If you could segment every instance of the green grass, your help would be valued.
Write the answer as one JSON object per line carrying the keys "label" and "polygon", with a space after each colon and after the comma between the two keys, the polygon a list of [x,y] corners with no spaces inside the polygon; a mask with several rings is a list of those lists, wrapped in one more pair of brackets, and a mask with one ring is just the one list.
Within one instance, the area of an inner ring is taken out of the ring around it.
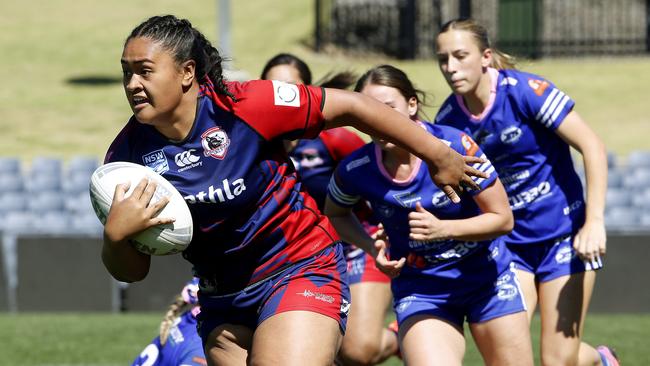
{"label": "green grass", "polygon": [[[109,314],[38,314],[0,315],[0,365],[22,365],[26,366],[37,365],[128,365],[157,333],[157,328],[162,315],[157,313],[115,315]],[[650,315],[612,315],[590,314],[587,320],[584,339],[594,345],[604,343],[616,347],[623,365],[650,365],[650,353],[647,348],[647,341],[650,336]],[[482,365],[481,359],[472,342],[469,342],[464,365]],[[534,348],[537,355],[538,349],[539,322],[537,318],[533,325]],[[392,358],[383,365],[400,365],[399,360]]]}
{"label": "green grass", "polygon": [[[37,155],[52,155],[66,158],[74,154],[103,155],[109,144],[131,114],[119,83],[97,86],[69,84],[68,79],[91,76],[120,77],[119,61],[123,40],[134,26],[151,14],[172,13],[188,18],[212,40],[216,41],[216,2],[212,0],[195,0],[189,3],[172,0],[114,1],[32,0],[27,7],[23,2],[5,2],[0,13],[0,80],[4,81],[0,93],[0,125],[2,132],[0,155],[20,156],[27,161]],[[256,77],[267,59],[281,50],[292,52],[303,58],[310,64],[316,80],[330,70],[349,70],[361,73],[371,66],[381,63],[393,63],[405,70],[418,87],[432,94],[432,106],[425,109],[431,118],[449,91],[432,61],[399,62],[377,56],[351,57],[340,54],[316,54],[304,45],[312,43],[313,23],[313,2],[302,0],[232,1],[232,19],[233,67]],[[545,60],[521,65],[523,69],[545,75],[570,94],[577,102],[577,109],[605,141],[609,149],[623,155],[634,149],[648,148],[647,138],[650,128],[644,108],[646,85],[650,84],[650,58],[605,58]]]}

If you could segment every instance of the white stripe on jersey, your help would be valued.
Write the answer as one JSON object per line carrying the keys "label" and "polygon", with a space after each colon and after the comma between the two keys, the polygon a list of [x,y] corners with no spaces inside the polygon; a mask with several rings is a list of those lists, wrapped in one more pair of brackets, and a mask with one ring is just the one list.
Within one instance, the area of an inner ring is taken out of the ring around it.
{"label": "white stripe on jersey", "polygon": [[[485,179],[485,178],[472,177],[472,178],[475,182],[476,183],[480,185]],[[489,175],[491,175],[495,170],[494,166],[490,166],[490,168],[486,171],[485,172]]]}
{"label": "white stripe on jersey", "polygon": [[354,196],[343,193],[337,185],[333,174],[328,185],[328,191],[334,200],[345,205],[351,206],[355,204],[360,200],[360,196]]}
{"label": "white stripe on jersey", "polygon": [[551,125],[553,121],[550,117],[560,103],[562,99],[566,96],[563,92],[559,92],[554,99],[551,104],[542,118],[541,122],[547,127]]}
{"label": "white stripe on jersey", "polygon": [[[485,154],[484,154],[479,157],[486,160],[486,162],[482,164],[478,163],[473,164],[472,167],[480,171],[485,172],[490,175],[495,169],[493,165],[491,163],[487,158]],[[484,178],[476,177],[472,177],[472,179],[475,183],[480,184],[486,179]]]}
{"label": "white stripe on jersey", "polygon": [[555,111],[551,117],[551,122],[555,122],[555,121],[564,108],[564,107],[569,100],[570,99],[566,94],[558,106]]}
{"label": "white stripe on jersey", "polygon": [[555,97],[559,90],[557,88],[553,88],[553,89],[543,104],[541,108],[535,118],[537,121],[541,120],[541,117],[546,111],[551,102]]}

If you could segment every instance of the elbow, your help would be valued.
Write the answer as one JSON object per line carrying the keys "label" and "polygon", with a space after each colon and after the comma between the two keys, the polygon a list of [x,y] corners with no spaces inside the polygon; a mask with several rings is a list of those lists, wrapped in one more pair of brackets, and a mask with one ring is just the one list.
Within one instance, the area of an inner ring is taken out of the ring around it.
{"label": "elbow", "polygon": [[502,223],[500,229],[500,235],[506,235],[510,233],[514,228],[514,219],[513,215],[511,211],[510,211],[501,216],[503,216],[503,218]]}

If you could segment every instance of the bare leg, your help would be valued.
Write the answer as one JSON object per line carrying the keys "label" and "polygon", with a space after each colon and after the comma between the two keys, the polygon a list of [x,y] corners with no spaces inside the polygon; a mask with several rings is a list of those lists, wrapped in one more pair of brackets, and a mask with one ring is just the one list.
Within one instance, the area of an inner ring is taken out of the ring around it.
{"label": "bare leg", "polygon": [[[589,271],[572,275],[563,276],[553,280],[539,284],[539,299],[542,324],[541,347],[542,365],[600,365],[600,357],[594,349],[580,341],[587,311],[595,280],[595,272]],[[584,359],[579,359],[579,354],[583,355]]]}
{"label": "bare leg", "polygon": [[253,331],[249,328],[240,325],[224,324],[213,330],[210,334],[206,343],[205,350],[206,358],[209,365],[239,365],[243,366],[246,365],[248,354],[252,343]]}
{"label": "bare leg", "polygon": [[521,312],[507,315],[484,322],[470,324],[470,329],[480,352],[483,357],[485,364],[489,366],[493,365],[534,366],[533,357],[528,318],[525,312]]}
{"label": "bare leg", "polygon": [[534,314],[538,299],[537,290],[537,286],[534,274],[526,271],[519,270],[515,270],[518,279],[522,290],[527,309],[527,312],[529,323],[532,319]]}
{"label": "bare leg", "polygon": [[412,366],[424,365],[431,366],[461,366],[465,351],[465,339],[463,335],[463,330],[452,324],[439,318],[424,315],[409,317],[400,327],[401,349],[402,354],[405,364]]}
{"label": "bare leg", "polygon": [[275,365],[292,366],[313,365],[332,366],[342,338],[338,322],[332,318],[315,312],[305,311],[289,311],[274,315],[262,322],[254,333],[252,349],[249,360],[251,365]]}
{"label": "bare leg", "polygon": [[388,330],[384,325],[386,312],[391,300],[390,283],[372,282],[362,282],[350,286],[352,301],[347,323],[347,329],[339,353],[339,358],[344,365],[373,365],[382,362],[398,351],[398,341],[394,332]]}

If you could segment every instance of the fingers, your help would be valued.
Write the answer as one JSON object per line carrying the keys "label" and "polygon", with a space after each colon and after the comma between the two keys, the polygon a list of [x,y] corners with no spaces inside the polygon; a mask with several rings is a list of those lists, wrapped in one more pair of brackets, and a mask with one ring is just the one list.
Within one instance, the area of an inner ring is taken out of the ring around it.
{"label": "fingers", "polygon": [[127,192],[130,186],[130,182],[128,182],[121,184],[117,184],[115,187],[113,198],[113,202],[118,202],[123,200],[126,192]]}
{"label": "fingers", "polygon": [[145,177],[140,180],[140,181],[135,187],[133,191],[130,196],[137,199],[141,199],[140,198],[147,187],[148,187],[149,183],[149,178]]}
{"label": "fingers", "polygon": [[465,162],[465,163],[469,165],[478,163],[481,164],[486,162],[486,160],[481,158],[477,156],[468,156],[464,155],[463,158]]}
{"label": "fingers", "polygon": [[471,176],[482,178],[488,178],[489,174],[485,172],[479,170],[469,165],[466,165],[464,170],[466,175]]}
{"label": "fingers", "polygon": [[443,192],[447,195],[447,197],[454,203],[459,203],[460,201],[460,197],[453,187],[449,185],[446,185],[442,187]]}
{"label": "fingers", "polygon": [[462,178],[460,183],[461,187],[465,187],[470,188],[477,191],[481,189],[481,188],[470,176],[466,174]]}

